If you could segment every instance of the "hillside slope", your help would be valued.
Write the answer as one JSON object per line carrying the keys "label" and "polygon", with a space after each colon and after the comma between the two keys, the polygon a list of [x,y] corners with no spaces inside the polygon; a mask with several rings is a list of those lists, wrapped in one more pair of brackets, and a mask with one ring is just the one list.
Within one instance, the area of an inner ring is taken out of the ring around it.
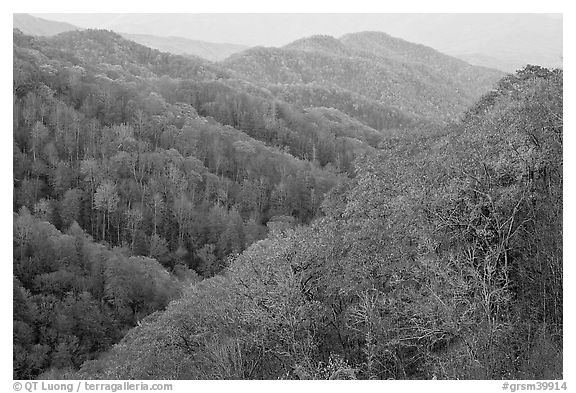
{"label": "hillside slope", "polygon": [[[467,65],[424,48],[369,32],[339,40],[329,37],[309,37],[281,49],[255,48],[216,64],[197,57],[163,53],[103,30],[69,31],[50,37],[29,36],[13,29],[13,171],[14,379],[198,379],[561,379],[563,323],[562,282],[563,72],[532,66],[488,84],[497,72]],[[457,109],[483,91],[482,97],[460,114]]]}
{"label": "hillside slope", "polygon": [[562,377],[562,129],[562,72],[531,67],[501,80],[496,88],[470,108],[463,120],[435,135],[392,135],[381,151],[358,159],[358,177],[333,191],[322,206],[326,216],[305,227],[279,232],[251,246],[234,260],[223,275],[193,285],[184,296],[131,331],[122,342],[99,359],[86,362],[73,379],[463,379],[553,379]]}
{"label": "hillside slope", "polygon": [[[165,307],[169,300],[177,296],[181,284],[217,274],[226,267],[228,259],[267,234],[269,222],[282,221],[301,225],[318,216],[325,193],[348,176],[354,156],[375,149],[368,143],[377,144],[381,134],[364,126],[358,133],[354,121],[342,116],[329,120],[279,102],[269,102],[233,89],[221,81],[228,73],[200,58],[193,59],[164,53],[136,44],[108,31],[73,31],[46,38],[29,36],[15,29],[13,35],[13,179],[15,304],[20,308],[14,315],[14,378],[35,378],[55,370],[73,370],[111,346],[146,315]],[[223,122],[241,125],[250,135]]]}
{"label": "hillside slope", "polygon": [[151,48],[157,49],[163,52],[168,52],[181,55],[191,55],[203,58],[212,61],[221,61],[233,54],[245,50],[248,46],[224,43],[215,43],[188,39],[180,37],[164,37],[140,34],[119,33],[124,37],[130,40]]}
{"label": "hillside slope", "polygon": [[68,23],[49,20],[32,16],[28,14],[21,14],[15,13],[13,16],[13,27],[18,29],[24,33],[29,35],[42,36],[52,36],[63,32],[77,30],[82,30],[80,28]]}
{"label": "hillside slope", "polygon": [[255,82],[262,82],[274,85],[297,85],[315,83],[326,86],[333,85],[409,114],[443,121],[456,118],[460,112],[487,91],[503,74],[498,71],[472,66],[460,60],[439,53],[429,48],[391,37],[383,33],[366,32],[345,36],[339,40],[325,36],[314,36],[296,41],[282,48],[255,48],[233,55],[221,64]]}

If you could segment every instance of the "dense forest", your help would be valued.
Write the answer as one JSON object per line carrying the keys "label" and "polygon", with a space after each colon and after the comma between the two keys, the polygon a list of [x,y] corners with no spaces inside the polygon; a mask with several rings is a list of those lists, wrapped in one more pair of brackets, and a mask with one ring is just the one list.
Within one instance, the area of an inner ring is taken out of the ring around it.
{"label": "dense forest", "polygon": [[150,379],[548,379],[562,378],[562,72],[529,65],[512,76],[473,66],[426,48],[376,33],[361,33],[341,38],[311,37],[279,49],[253,48],[218,63],[159,52],[102,30],[71,31],[48,38],[27,36],[14,29],[13,137],[14,181],[13,341],[15,378]]}

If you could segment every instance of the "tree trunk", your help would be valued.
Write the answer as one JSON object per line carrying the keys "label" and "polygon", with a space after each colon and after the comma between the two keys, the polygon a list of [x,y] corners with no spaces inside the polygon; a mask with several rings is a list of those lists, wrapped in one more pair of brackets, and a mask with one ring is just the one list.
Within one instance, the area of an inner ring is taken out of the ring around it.
{"label": "tree trunk", "polygon": [[106,215],[104,211],[103,215],[102,232],[102,240],[105,241],[105,237],[106,221]]}

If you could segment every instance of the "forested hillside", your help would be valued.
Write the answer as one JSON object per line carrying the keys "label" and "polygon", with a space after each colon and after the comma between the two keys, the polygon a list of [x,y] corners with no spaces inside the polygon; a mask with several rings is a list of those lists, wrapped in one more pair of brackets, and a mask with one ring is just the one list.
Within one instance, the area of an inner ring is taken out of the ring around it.
{"label": "forested hillside", "polygon": [[[355,153],[373,149],[381,135],[365,126],[362,134],[350,128],[351,121],[324,119],[322,114],[310,114],[286,104],[249,95],[218,80],[227,73],[206,62],[161,53],[130,42],[111,32],[92,31],[72,32],[50,38],[34,38],[14,32],[14,199],[15,225],[25,229],[15,229],[15,277],[27,311],[16,315],[15,342],[19,358],[15,362],[15,378],[33,378],[49,368],[78,367],[82,361],[107,348],[144,315],[166,305],[167,301],[149,303],[147,293],[155,288],[138,287],[135,297],[146,306],[134,306],[129,317],[114,296],[97,292],[89,282],[96,279],[105,289],[111,285],[101,276],[103,269],[125,258],[129,270],[142,259],[157,264],[158,271],[177,277],[211,277],[227,265],[228,256],[238,254],[253,242],[266,236],[268,220],[305,223],[317,216],[324,194],[353,171],[351,165]],[[59,310],[67,304],[95,307],[110,326],[104,325],[106,340],[83,344],[91,334],[73,324],[51,320],[61,317],[59,312],[43,315],[46,301],[50,310]],[[54,245],[55,258],[44,248],[73,228],[90,250],[83,252],[71,250],[73,261],[59,245]],[[109,252],[99,251],[95,263],[91,259],[98,242]],[[243,126],[253,137],[229,125]],[[170,284],[170,294],[179,292],[176,285]]]}
{"label": "forested hillside", "polygon": [[300,86],[315,83],[330,89],[339,88],[381,105],[383,112],[403,112],[409,116],[424,117],[437,122],[444,122],[457,117],[486,91],[486,87],[490,86],[503,76],[501,72],[485,68],[472,66],[460,60],[442,54],[430,48],[414,44],[377,32],[365,32],[343,36],[340,40],[327,36],[315,36],[298,40],[281,48],[270,48],[256,47],[233,55],[222,64],[254,81],[278,85]]}
{"label": "forested hillside", "polygon": [[501,73],[470,66],[426,48],[369,33],[340,40],[327,37],[304,39],[282,49],[253,48],[221,63],[159,52],[104,30],[71,31],[46,38],[28,36],[14,29],[13,138],[14,180],[14,378],[189,378],[557,378],[561,375],[562,311],[562,71],[531,67],[499,80]]}
{"label": "forested hillside", "polygon": [[411,134],[390,136],[381,152],[357,159],[357,177],[333,190],[321,207],[327,216],[295,230],[280,227],[267,238],[252,245],[231,263],[222,275],[198,283],[165,311],[148,318],[100,360],[85,363],[76,378],[132,378],[333,379],[373,378],[386,379],[562,379],[562,73],[533,67],[502,80],[496,90],[482,99],[459,125],[429,137]]}

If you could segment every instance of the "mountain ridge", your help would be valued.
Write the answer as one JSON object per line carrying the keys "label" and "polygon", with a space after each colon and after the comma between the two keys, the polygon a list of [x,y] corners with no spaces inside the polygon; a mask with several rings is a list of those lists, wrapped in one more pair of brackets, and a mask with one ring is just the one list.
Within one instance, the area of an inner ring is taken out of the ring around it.
{"label": "mountain ridge", "polygon": [[[502,72],[472,65],[424,46],[392,37],[384,33],[362,32],[337,39],[329,36],[315,36],[299,39],[281,48],[259,46],[234,54],[220,64],[257,83],[284,84],[305,84],[313,82],[334,85],[388,105],[413,113],[440,114],[446,118],[454,117],[469,104],[489,90],[489,86],[503,76]],[[378,45],[376,49],[374,40]]]}
{"label": "mountain ridge", "polygon": [[13,16],[13,27],[17,28],[27,35],[52,36],[64,32],[74,30],[81,30],[83,29],[65,22],[58,22],[32,16],[30,14],[16,13]]}
{"label": "mountain ridge", "polygon": [[[383,31],[393,36],[428,46],[450,55],[467,59],[470,53],[477,53],[475,64],[493,67],[506,72],[513,72],[527,64],[536,64],[547,67],[557,67],[562,65],[562,14],[556,14],[553,18],[546,14],[416,14],[370,14],[231,14],[215,15],[189,14],[168,15],[118,14],[107,15],[91,14],[35,14],[42,17],[70,22],[79,26],[105,28],[133,33],[177,36],[208,41],[237,43],[250,46],[282,46],[300,38],[318,34],[327,34],[337,37],[359,31]],[[484,56],[499,60],[484,63]]]}
{"label": "mountain ridge", "polygon": [[161,37],[152,35],[120,33],[119,34],[128,39],[138,43],[164,52],[168,52],[179,55],[191,55],[203,58],[212,61],[221,61],[235,53],[248,49],[248,46],[226,43],[216,43],[171,36],[165,37]]}
{"label": "mountain ridge", "polygon": [[[188,39],[189,38],[170,36],[166,37],[153,35],[125,33],[111,29],[129,40],[149,47],[178,55],[184,55],[200,57],[207,60],[214,61],[218,61],[224,59],[233,53],[247,49],[248,46],[226,43],[220,43]],[[27,35],[42,36],[51,36],[70,31],[79,30],[87,30],[67,23],[54,21],[33,16],[29,14],[13,14],[13,27],[17,28]],[[88,30],[100,30],[92,28]]]}

